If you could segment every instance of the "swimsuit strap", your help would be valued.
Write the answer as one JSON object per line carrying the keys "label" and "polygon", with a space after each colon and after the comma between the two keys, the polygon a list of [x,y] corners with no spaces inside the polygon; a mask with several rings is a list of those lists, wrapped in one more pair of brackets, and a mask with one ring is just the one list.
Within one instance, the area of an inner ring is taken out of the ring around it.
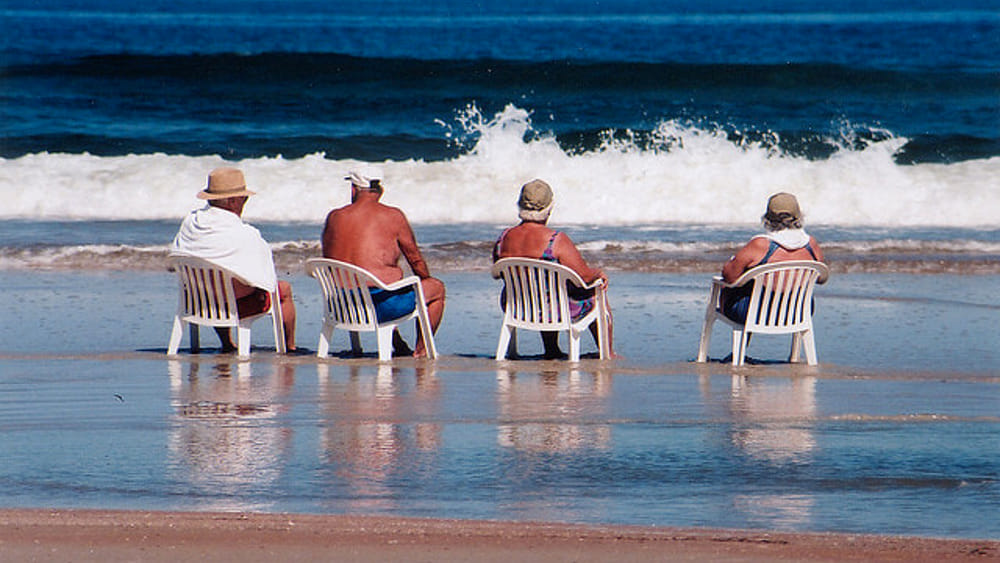
{"label": "swimsuit strap", "polygon": [[807,243],[805,247],[808,251],[812,257],[814,261],[818,261],[818,260],[814,251],[812,248],[810,243]]}
{"label": "swimsuit strap", "polygon": [[755,266],[759,266],[767,263],[768,261],[774,253],[780,246],[778,243],[772,240],[769,240],[769,248],[764,256]]}
{"label": "swimsuit strap", "polygon": [[[756,265],[757,266],[767,263],[770,258],[774,253],[780,246],[778,243],[772,240],[769,240],[769,246],[768,250],[765,255]],[[808,250],[814,261],[818,261],[818,260],[814,251],[808,242],[804,248]]]}
{"label": "swimsuit strap", "polygon": [[560,234],[559,231],[555,231],[550,238],[546,247],[541,256],[541,260],[553,262],[558,262],[558,260],[555,256],[553,252],[553,247],[556,237]]}

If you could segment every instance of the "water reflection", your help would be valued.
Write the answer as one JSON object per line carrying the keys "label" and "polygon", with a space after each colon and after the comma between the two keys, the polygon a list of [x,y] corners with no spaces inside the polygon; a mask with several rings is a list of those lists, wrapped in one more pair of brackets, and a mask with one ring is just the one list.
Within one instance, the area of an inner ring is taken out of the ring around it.
{"label": "water reflection", "polygon": [[[432,464],[441,445],[442,427],[435,419],[440,390],[434,364],[407,369],[384,363],[376,365],[353,365],[348,367],[346,380],[332,380],[328,364],[317,365],[321,410],[325,420],[321,432],[321,460],[331,467],[336,481],[331,486],[346,488],[337,507],[353,510],[391,509],[395,507],[392,481],[418,479],[427,464]],[[344,373],[343,368],[337,367],[337,375]]]}
{"label": "water reflection", "polygon": [[787,379],[763,378],[749,378],[745,376],[733,375],[730,399],[730,410],[736,424],[732,438],[734,444],[753,458],[779,465],[788,463],[807,461],[816,446],[813,429],[813,422],[816,412],[815,391],[816,377],[795,377]]}
{"label": "water reflection", "polygon": [[213,363],[208,369],[199,362],[183,363],[172,359],[168,364],[173,412],[168,439],[169,465],[174,478],[192,496],[199,499],[198,509],[229,510],[263,510],[270,505],[262,500],[267,486],[278,479],[290,447],[292,429],[276,421],[282,407],[282,397],[289,393],[294,383],[294,368],[290,365],[273,366],[256,364],[252,368],[266,370],[251,377],[251,363],[232,361]]}
{"label": "water reflection", "polygon": [[[815,377],[769,378],[752,378],[735,374],[732,378],[729,404],[733,420],[732,443],[752,459],[774,468],[809,462],[817,446],[813,426],[816,412]],[[815,500],[811,494],[787,493],[740,494],[734,498],[735,508],[744,514],[751,525],[779,529],[800,529],[810,521]],[[781,487],[782,472],[773,472],[771,477],[770,487]]]}
{"label": "water reflection", "polygon": [[605,422],[606,400],[611,390],[611,376],[602,371],[584,375],[579,369],[570,369],[565,378],[557,371],[532,372],[519,376],[518,371],[508,368],[497,369],[499,417],[497,442],[501,446],[523,451],[554,453],[579,450],[609,448],[611,441],[611,425]]}

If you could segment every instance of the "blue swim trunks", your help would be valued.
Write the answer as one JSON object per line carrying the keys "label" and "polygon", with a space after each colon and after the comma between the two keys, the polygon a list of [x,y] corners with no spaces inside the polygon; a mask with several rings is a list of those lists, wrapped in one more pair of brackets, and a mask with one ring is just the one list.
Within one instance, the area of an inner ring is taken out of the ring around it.
{"label": "blue swim trunks", "polygon": [[373,302],[375,306],[377,319],[379,323],[388,321],[402,317],[411,313],[415,310],[416,304],[416,297],[413,286],[399,290],[390,291],[374,288],[370,290]]}

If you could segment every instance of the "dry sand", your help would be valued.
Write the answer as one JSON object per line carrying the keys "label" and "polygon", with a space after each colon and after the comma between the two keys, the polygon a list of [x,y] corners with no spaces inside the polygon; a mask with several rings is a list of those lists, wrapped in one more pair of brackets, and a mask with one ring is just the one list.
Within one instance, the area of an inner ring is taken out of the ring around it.
{"label": "dry sand", "polygon": [[0,561],[85,562],[141,561],[146,562],[204,561],[249,563],[256,561],[456,562],[466,561],[507,563],[569,561],[579,562],[710,561],[735,562],[793,561],[884,561],[931,562],[1000,560],[1000,541],[944,539],[842,534],[813,534],[748,531],[425,519],[284,514],[205,513],[69,510],[17,510],[0,510]]}

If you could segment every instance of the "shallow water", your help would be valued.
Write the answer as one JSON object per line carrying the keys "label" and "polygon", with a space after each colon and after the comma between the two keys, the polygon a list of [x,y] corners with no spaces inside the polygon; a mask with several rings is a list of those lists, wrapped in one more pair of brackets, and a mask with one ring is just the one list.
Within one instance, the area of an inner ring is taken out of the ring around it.
{"label": "shallow water", "polygon": [[591,361],[574,370],[559,364],[527,362],[496,369],[445,360],[441,366],[379,366],[373,361],[235,363],[231,358],[208,356],[195,361],[146,358],[4,361],[1,505],[20,506],[383,514],[442,517],[847,531],[958,537],[998,537],[1000,527],[988,515],[1000,501],[996,381],[931,381],[813,376],[787,366],[745,376],[694,367],[671,374],[623,373]]}
{"label": "shallow water", "polygon": [[[450,303],[437,341],[444,358],[425,364],[403,359],[381,366],[371,357],[349,360],[273,356],[268,327],[256,325],[252,363],[211,352],[215,337],[202,331],[207,354],[164,357],[175,288],[171,274],[142,272],[45,273],[3,272],[5,319],[23,319],[0,326],[0,506],[64,507],[382,514],[439,517],[838,531],[956,537],[1000,537],[1000,526],[990,517],[1000,503],[1000,403],[996,330],[995,276],[844,275],[817,293],[818,368],[788,365],[786,338],[755,338],[749,353],[763,363],[734,370],[724,363],[692,364],[708,285],[705,275],[620,274],[611,278],[619,349],[627,358],[616,362],[491,361],[499,326],[494,283],[485,273],[447,275]],[[318,292],[307,278],[292,278],[299,305],[300,344],[312,347],[318,331]],[[728,335],[717,327],[711,356],[726,354]],[[538,338],[522,338],[522,352],[538,354]],[[346,349],[347,339],[337,335],[333,350]]]}

